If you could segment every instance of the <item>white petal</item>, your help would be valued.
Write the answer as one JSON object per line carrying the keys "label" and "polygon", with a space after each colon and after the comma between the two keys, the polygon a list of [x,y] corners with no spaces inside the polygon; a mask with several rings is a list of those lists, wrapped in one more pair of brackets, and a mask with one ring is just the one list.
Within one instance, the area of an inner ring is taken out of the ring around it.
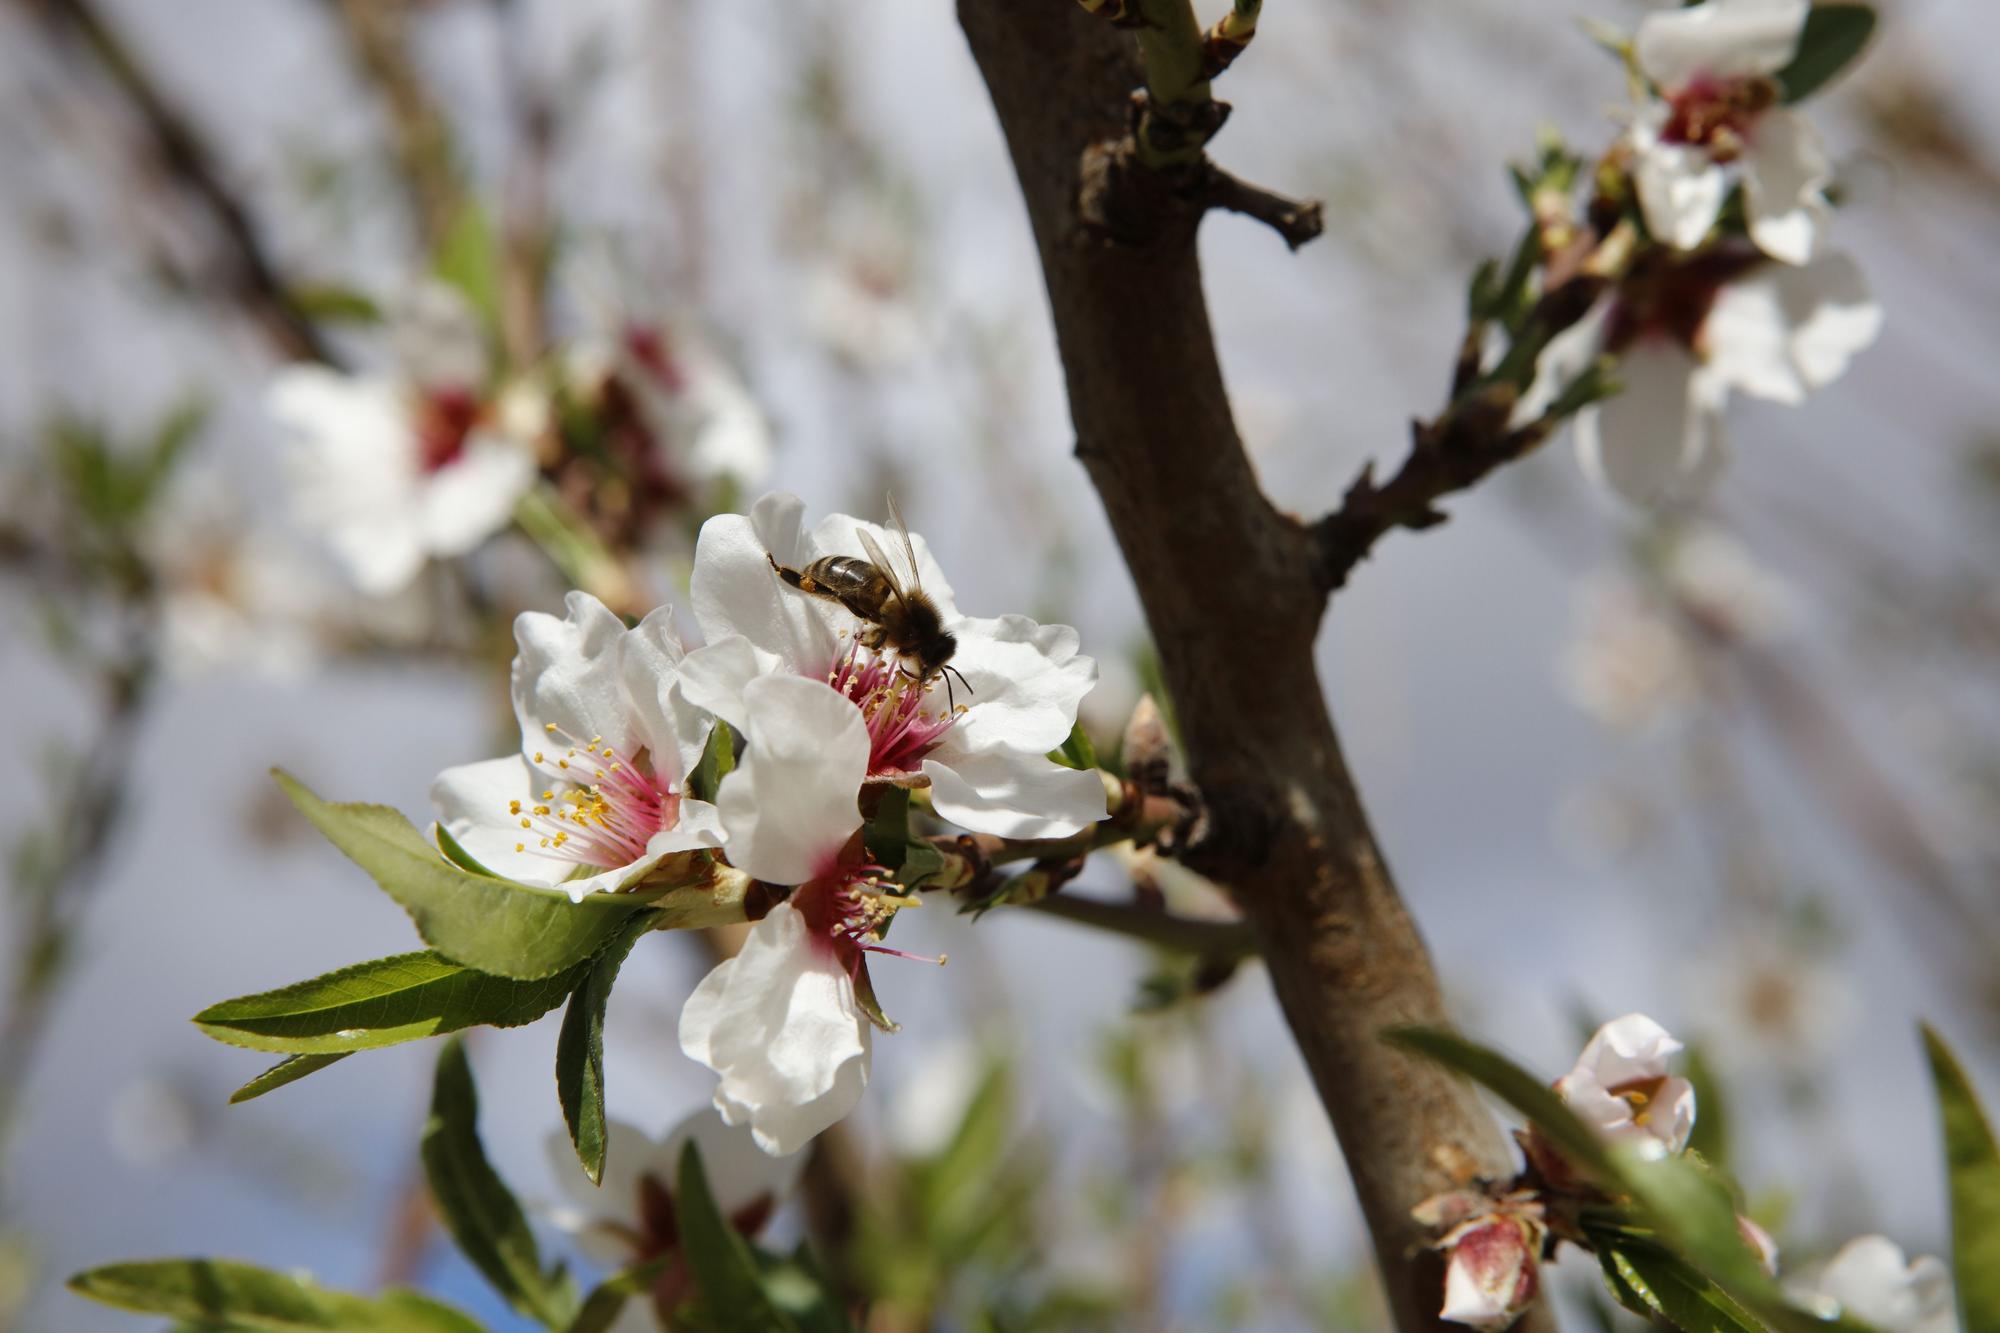
{"label": "white petal", "polygon": [[969,830],[1012,838],[1049,838],[1069,836],[1107,817],[1104,783],[1095,771],[1076,771],[1052,762],[1045,754],[1005,749],[925,759],[923,771],[932,783],[932,802],[939,815]]}
{"label": "white petal", "polygon": [[797,1152],[817,1133],[844,1117],[855,1105],[867,1081],[872,1041],[869,1023],[861,1013],[850,978],[824,942],[813,939],[802,916],[786,902],[753,927],[739,955],[718,965],[693,993],[682,1011],[679,1034],[684,1052],[721,1074],[715,1104],[730,1124],[749,1123],[759,1147],[777,1156]]}
{"label": "white petal", "polygon": [[805,1159],[800,1155],[773,1156],[761,1150],[747,1127],[729,1125],[712,1105],[689,1116],[670,1133],[658,1156],[655,1169],[666,1168],[669,1185],[677,1181],[680,1155],[691,1140],[699,1151],[710,1189],[725,1219],[766,1198],[774,1205],[782,1204],[797,1185]]}
{"label": "white petal", "polygon": [[1601,1026],[1585,1046],[1573,1073],[1588,1073],[1604,1086],[1617,1086],[1631,1081],[1661,1077],[1667,1073],[1667,1058],[1685,1049],[1683,1045],[1647,1015],[1635,1013],[1613,1020]]}
{"label": "white petal", "polygon": [[772,493],[760,499],[749,517],[725,513],[705,522],[698,537],[690,600],[706,641],[713,643],[732,634],[742,634],[757,648],[777,658],[789,673],[821,678],[832,664],[838,647],[835,619],[851,624],[852,616],[834,604],[785,585],[770,567],[770,558],[797,569],[815,558],[802,532],[803,505],[793,496]]}
{"label": "white petal", "polygon": [[1640,146],[1634,178],[1648,230],[1662,243],[1683,251],[1697,248],[1719,217],[1728,187],[1725,170],[1713,162],[1704,147],[1654,142]]}
{"label": "white petal", "polygon": [[1958,1328],[1948,1271],[1937,1260],[1926,1255],[1906,1264],[1903,1251],[1887,1238],[1873,1234],[1848,1242],[1828,1264],[1818,1281],[1819,1292],[1838,1300],[1843,1314],[1888,1333],[1955,1333]]}
{"label": "white petal", "polygon": [[1781,302],[1792,327],[1790,355],[1807,387],[1818,388],[1841,376],[1852,356],[1872,344],[1879,335],[1883,320],[1882,307],[1873,299],[1862,273],[1851,257],[1834,253],[1802,269],[1782,271],[1776,278]]}
{"label": "white petal", "polygon": [[1636,343],[1621,359],[1617,373],[1624,386],[1619,394],[1579,414],[1576,424],[1577,449],[1585,472],[1636,505],[1657,505],[1685,493],[1717,446],[1721,388],[1697,375],[1697,365],[1677,345],[1665,343]]}
{"label": "white petal", "polygon": [[470,436],[461,455],[420,483],[423,531],[427,549],[438,556],[462,555],[508,524],[521,497],[533,483],[537,465],[528,450],[500,436],[477,431]]}
{"label": "white petal", "polygon": [[1747,222],[1752,241],[1767,255],[1791,265],[1805,264],[1815,255],[1828,217],[1823,191],[1833,178],[1832,166],[1815,131],[1803,116],[1781,108],[1768,111],[1758,120],[1741,161]]}
{"label": "white petal", "polygon": [[[645,739],[639,735],[622,679],[622,658],[626,627],[618,616],[589,594],[572,590],[565,599],[565,616],[560,619],[546,613],[528,612],[516,617],[515,630],[517,651],[512,670],[512,696],[526,754],[544,753],[545,761],[537,766],[553,777],[565,777],[557,762],[572,743],[588,743],[600,735],[622,755],[630,755]],[[562,734],[547,732],[551,724]]]}
{"label": "white petal", "polygon": [[747,724],[747,709],[743,699],[743,689],[753,680],[776,673],[792,674],[776,656],[757,649],[746,637],[733,634],[691,652],[680,666],[680,688],[687,701],[742,731]]}
{"label": "white petal", "polygon": [[1708,370],[1732,388],[1773,401],[1794,405],[1804,400],[1806,389],[1795,368],[1791,352],[1792,325],[1783,306],[1778,278],[1780,270],[1768,264],[1750,276],[1720,289],[1697,337]]}
{"label": "white petal", "polygon": [[1024,616],[1009,615],[994,619],[961,618],[952,624],[959,644],[952,662],[973,690],[966,709],[948,735],[955,750],[984,750],[1005,746],[1043,755],[1061,745],[1071,732],[1080,702],[1097,681],[1095,660],[1078,652],[1079,635],[1066,625],[1040,625]]}
{"label": "white petal", "polygon": [[421,567],[425,556],[416,443],[401,390],[388,380],[346,376],[320,366],[290,366],[275,375],[266,399],[271,414],[286,430],[288,472],[300,523],[322,535],[365,593],[382,596],[402,589]]}
{"label": "white petal", "polygon": [[670,607],[659,607],[624,635],[620,648],[619,671],[626,699],[631,706],[637,741],[648,749],[655,778],[663,783],[676,784],[698,758],[707,736],[707,723],[676,688],[685,654]]}
{"label": "white petal", "polygon": [[580,1248],[594,1262],[609,1268],[622,1267],[636,1259],[629,1241],[612,1228],[637,1230],[640,1224],[638,1190],[639,1174],[658,1151],[658,1145],[637,1127],[615,1118],[606,1120],[607,1144],[602,1186],[593,1186],[583,1171],[568,1135],[558,1129],[544,1138],[544,1151],[563,1198],[545,1211],[555,1225],[575,1237]]}
{"label": "white petal", "polygon": [[[518,882],[548,887],[559,883],[577,868],[574,863],[540,854],[536,849],[538,838],[528,838],[509,808],[512,802],[532,803],[535,793],[535,772],[520,755],[446,768],[432,784],[430,795],[444,828],[476,861],[495,874]],[[525,845],[530,850],[516,852],[517,844]]]}
{"label": "white petal", "polygon": [[730,862],[758,879],[777,884],[800,884],[819,873],[861,822],[857,800],[868,766],[870,741],[860,709],[825,683],[793,676],[769,676],[751,682],[744,690],[747,710],[746,751],[738,767],[723,780],[717,803],[729,835]]}
{"label": "white petal", "polygon": [[1710,0],[1703,4],[1651,13],[1639,24],[1633,50],[1641,71],[1657,86],[1671,94],[1697,79],[1724,80],[1774,73],[1794,59],[1810,0]]}
{"label": "white petal", "polygon": [[1550,340],[1537,358],[1535,378],[1518,402],[1509,420],[1509,429],[1518,429],[1540,418],[1561,395],[1594,364],[1604,350],[1604,330],[1616,302],[1608,296],[1596,302],[1582,318]]}
{"label": "white petal", "polygon": [[689,458],[695,474],[704,478],[728,477],[745,487],[760,485],[770,472],[772,450],[769,425],[757,401],[719,359],[704,351],[692,371],[693,383],[690,389],[700,419]]}
{"label": "white petal", "polygon": [[699,849],[720,847],[725,844],[727,836],[718,808],[712,803],[685,797],[680,803],[677,819],[673,827],[655,832],[648,841],[646,856],[652,863],[667,855]]}

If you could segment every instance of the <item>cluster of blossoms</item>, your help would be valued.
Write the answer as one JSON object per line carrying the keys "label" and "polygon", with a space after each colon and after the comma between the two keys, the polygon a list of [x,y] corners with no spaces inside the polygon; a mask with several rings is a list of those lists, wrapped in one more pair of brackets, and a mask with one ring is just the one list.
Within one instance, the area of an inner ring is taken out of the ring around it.
{"label": "cluster of blossoms", "polygon": [[504,376],[491,350],[492,333],[457,289],[435,282],[420,285],[387,319],[393,369],[353,375],[315,364],[282,369],[268,388],[268,409],[289,437],[290,477],[298,520],[325,542],[363,593],[383,597],[408,587],[428,559],[462,557],[507,526],[530,490],[543,481],[618,545],[630,545],[661,513],[681,507],[721,482],[756,485],[769,469],[769,439],[761,413],[721,358],[689,330],[614,308],[599,311],[592,328],[534,366]]}
{"label": "cluster of blossoms", "polygon": [[[1479,1329],[1504,1330],[1528,1309],[1541,1290],[1540,1268],[1560,1239],[1587,1243],[1564,1222],[1582,1204],[1601,1200],[1591,1184],[1537,1128],[1517,1134],[1528,1168],[1505,1192],[1462,1190],[1435,1196],[1416,1209],[1417,1220],[1436,1231],[1448,1264],[1441,1318]],[[1696,1095],[1691,1082],[1671,1071],[1670,1060],[1684,1046],[1649,1016],[1633,1013],[1604,1024],[1589,1040],[1573,1067],[1553,1087],[1577,1118],[1614,1148],[1642,1160],[1658,1160],[1685,1152],[1696,1121]],[[1849,1244],[1809,1283],[1795,1285],[1791,1295],[1806,1307],[1862,1320],[1883,1333],[1956,1333],[1949,1277],[1937,1261],[1925,1258],[1906,1265],[1901,1251],[1882,1237],[1864,1237]],[[1737,1234],[1769,1274],[1778,1274],[1778,1250],[1771,1237],[1750,1218],[1738,1215]]]}
{"label": "cluster of blossoms", "polygon": [[1780,75],[1798,55],[1810,0],[1707,0],[1645,17],[1628,49],[1639,104],[1595,180],[1620,182],[1646,233],[1594,308],[1544,347],[1515,421],[1532,421],[1602,357],[1615,357],[1622,392],[1577,414],[1575,437],[1585,469],[1623,496],[1641,505],[1670,501],[1697,489],[1721,463],[1720,415],[1732,391],[1790,405],[1835,379],[1878,336],[1883,316],[1852,259],[1826,249],[1832,164],[1809,122],[1788,105]]}
{"label": "cluster of blossoms", "polygon": [[[927,785],[934,812],[973,832],[1032,838],[1069,836],[1106,817],[1106,791],[1097,773],[1066,768],[1047,757],[1067,738],[1097,671],[1069,627],[963,616],[921,537],[909,537],[916,569],[904,577],[933,601],[957,644],[950,663],[963,680],[964,702],[913,676],[890,650],[862,647],[862,624],[839,604],[788,586],[772,569],[899,546],[901,536],[839,514],[807,532],[797,498],[772,494],[746,515],[711,518],[699,535],[692,593],[705,646],[686,653],[665,608],[631,627],[586,593],[571,593],[564,618],[533,612],[519,617],[511,696],[524,739],[519,754],[447,770],[432,789],[442,830],[490,871],[523,883],[562,888],[574,898],[682,879],[692,857],[717,859],[783,898],[756,922],[738,955],[718,965],[689,998],[679,1022],[682,1049],[721,1076],[714,1104],[729,1126],[747,1126],[764,1152],[790,1155],[855,1106],[869,1077],[873,1027],[890,1028],[875,1000],[866,962],[893,916],[911,900],[862,843],[863,801],[886,786]],[[689,791],[688,779],[718,725],[741,737],[742,755],[707,802]]]}

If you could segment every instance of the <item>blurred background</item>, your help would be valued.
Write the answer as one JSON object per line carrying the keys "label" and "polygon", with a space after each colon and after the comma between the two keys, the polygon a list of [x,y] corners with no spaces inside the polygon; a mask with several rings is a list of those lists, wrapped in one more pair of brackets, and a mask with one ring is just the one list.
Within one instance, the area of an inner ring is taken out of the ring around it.
{"label": "blurred background", "polygon": [[[826,511],[877,515],[888,490],[952,576],[961,610],[1074,623],[1102,670],[1085,722],[1109,750],[1151,674],[1142,621],[1072,444],[1033,248],[997,128],[948,6],[671,0],[10,0],[0,7],[0,682],[9,700],[0,965],[0,1327],[97,1331],[130,1322],[60,1291],[68,1272],[119,1258],[201,1252],[314,1271],[332,1286],[411,1281],[521,1328],[425,1218],[415,1156],[433,1049],[396,1047],[238,1108],[224,1103],[260,1058],[208,1042],[185,1020],[208,1003],[414,946],[403,914],[293,815],[265,776],[278,763],[333,798],[389,801],[421,821],[439,769],[505,750],[510,617],[580,582],[632,607],[681,600],[698,521],[775,485]],[[1914,1023],[1937,1021],[1991,1093],[2000,1083],[2000,395],[1993,372],[2000,293],[2000,88],[1981,76],[2000,18],[1978,0],[1898,0],[1861,68],[1813,105],[1844,170],[1838,245],[1858,257],[1888,315],[1883,339],[1800,411],[1738,403],[1730,473],[1700,512],[1646,521],[1589,489],[1563,440],[1451,506],[1449,526],[1386,540],[1327,617],[1322,672],[1377,827],[1468,1028],[1554,1077],[1597,1019],[1644,1009],[1696,1047],[1708,1123],[1790,1257],[1803,1262],[1871,1229],[1932,1254],[1945,1245],[1937,1138]],[[1334,1144],[1258,969],[1198,997],[1142,948],[1032,914],[919,912],[897,943],[952,963],[875,969],[894,1036],[850,1134],[861,1195],[837,1261],[891,1310],[882,1327],[1378,1328],[1358,1217]],[[1390,464],[1446,391],[1472,266],[1509,248],[1522,222],[1503,168],[1551,124],[1587,155],[1608,143],[1623,77],[1558,5],[1277,2],[1223,91],[1236,110],[1214,153],[1247,179],[1327,203],[1328,234],[1296,256],[1253,222],[1218,214],[1202,235],[1210,299],[1243,430],[1270,495],[1302,515],[1327,509],[1369,457]],[[384,596],[360,593],[301,511],[270,389],[280,367],[308,358],[394,375],[413,293],[439,275],[491,318],[508,375],[539,386],[537,515]],[[677,1007],[711,961],[691,938],[655,936],[635,953],[610,1013],[610,1110],[656,1133],[708,1099],[713,1077],[678,1051]],[[551,1199],[553,1020],[475,1039],[487,1150],[525,1196]],[[1100,857],[1072,892],[1202,897],[1161,867]],[[1629,28],[1641,5],[1600,0],[1589,16]],[[630,438],[676,465],[626,467]]]}

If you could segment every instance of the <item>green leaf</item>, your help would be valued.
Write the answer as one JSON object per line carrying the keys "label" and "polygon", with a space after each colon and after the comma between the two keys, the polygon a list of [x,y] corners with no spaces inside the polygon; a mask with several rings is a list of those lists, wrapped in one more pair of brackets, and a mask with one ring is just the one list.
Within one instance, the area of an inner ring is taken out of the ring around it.
{"label": "green leaf", "polygon": [[233,1105],[254,1099],[298,1080],[345,1058],[347,1053],[303,1055],[290,1056],[258,1075],[231,1094],[228,1102]]}
{"label": "green leaf", "polygon": [[1695,1043],[1686,1050],[1683,1072],[1695,1091],[1695,1104],[1699,1111],[1686,1147],[1719,1169],[1728,1170],[1730,1151],[1728,1103],[1719,1077],[1707,1056],[1707,1047]]}
{"label": "green leaf", "polygon": [[1955,1056],[1936,1031],[1926,1025],[1921,1029],[1939,1101],[1951,1205],[1954,1274],[1965,1333],[1996,1333],[2000,1328],[2000,1151],[1976,1093]]}
{"label": "green leaf", "polygon": [[1872,6],[1856,3],[1815,4],[1808,13],[1793,60],[1776,75],[1786,103],[1801,101],[1833,79],[1860,55],[1873,33],[1878,18]]}
{"label": "green leaf", "polygon": [[556,1079],[562,1109],[576,1153],[593,1185],[601,1182],[607,1144],[602,1034],[608,1000],[619,971],[638,938],[652,928],[658,914],[644,913],[634,917],[607,945],[583,975],[566,1010],[557,1046]]}
{"label": "green leaf", "polygon": [[533,1022],[561,1003],[588,971],[584,964],[540,980],[520,981],[497,977],[462,966],[431,950],[365,962],[279,989],[221,1002],[202,1011],[193,1020],[206,1035],[224,1043],[259,1050],[292,1054],[331,1054],[378,1048],[479,1026],[511,1027]]}
{"label": "green leaf", "polygon": [[1661,1318],[1685,1333],[1764,1333],[1765,1326],[1712,1281],[1666,1250],[1643,1244],[1629,1244],[1600,1251],[1599,1258],[1614,1292],[1631,1310]]}
{"label": "green leaf", "polygon": [[468,852],[440,821],[433,829],[439,850],[450,862],[471,873],[493,878],[502,878],[487,868]]}
{"label": "green leaf", "polygon": [[1606,1180],[1616,1180],[1619,1175],[1603,1140],[1571,1111],[1552,1087],[1499,1053],[1447,1030],[1411,1026],[1388,1029],[1383,1039],[1465,1076],[1497,1095],[1538,1127],[1571,1162]]}
{"label": "green leaf", "polygon": [[678,1256],[670,1251],[644,1263],[625,1269],[605,1280],[592,1290],[564,1333],[608,1333],[631,1298],[648,1294],[657,1279]]}
{"label": "green leaf", "polygon": [[553,1329],[565,1327],[575,1309],[575,1295],[565,1277],[543,1272],[536,1242],[520,1205],[487,1160],[477,1130],[478,1098],[462,1040],[454,1038],[443,1047],[436,1068],[430,1114],[421,1139],[421,1153],[429,1186],[442,1220],[463,1253],[513,1308]]}
{"label": "green leaf", "polygon": [[75,1275],[66,1285],[77,1294],[122,1309],[260,1333],[289,1333],[293,1330],[335,1330],[339,1333],[482,1333],[481,1326],[465,1314],[413,1291],[393,1289],[373,1299],[321,1288],[307,1278],[288,1275],[229,1260],[180,1259],[107,1265]]}
{"label": "green leaf", "polygon": [[696,1303],[681,1319],[685,1327],[705,1333],[802,1333],[796,1321],[777,1307],[767,1295],[757,1260],[749,1244],[722,1216],[709,1188],[696,1144],[688,1142],[679,1164],[675,1200],[677,1220],[685,1258],[701,1289]]}
{"label": "green leaf", "polygon": [[909,826],[910,792],[904,787],[888,786],[881,789],[875,812],[864,828],[864,841],[870,856],[876,863],[892,871],[898,883],[907,889],[915,889],[942,871],[944,858],[927,839],[913,835]]}
{"label": "green leaf", "polygon": [[1080,722],[1073,723],[1071,731],[1061,746],[1047,755],[1051,760],[1068,768],[1079,770],[1090,770],[1098,767],[1098,760],[1093,743]]}
{"label": "green leaf", "polygon": [[380,323],[384,314],[375,301],[363,292],[336,284],[320,283],[296,285],[289,290],[289,297],[294,307],[309,320],[316,323],[336,322],[370,324]]}
{"label": "green leaf", "polygon": [[688,778],[689,791],[697,799],[713,803],[721,782],[735,766],[735,737],[728,724],[718,721],[711,729],[701,757]]}
{"label": "green leaf", "polygon": [[448,862],[398,811],[381,805],[326,803],[288,774],[274,770],[274,777],[301,813],[409,913],[422,939],[448,958],[482,972],[526,981],[552,976],[591,957],[632,913],[646,907],[646,897],[630,893],[593,893],[576,903],[562,890],[533,887],[468,872]]}
{"label": "green leaf", "polygon": [[433,255],[433,271],[436,277],[458,290],[491,331],[500,328],[502,248],[498,231],[488,213],[475,203],[468,202],[461,207]]}

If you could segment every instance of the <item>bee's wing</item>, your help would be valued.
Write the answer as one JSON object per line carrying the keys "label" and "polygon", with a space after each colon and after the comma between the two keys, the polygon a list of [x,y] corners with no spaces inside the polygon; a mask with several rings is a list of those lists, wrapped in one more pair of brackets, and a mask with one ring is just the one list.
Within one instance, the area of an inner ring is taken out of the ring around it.
{"label": "bee's wing", "polygon": [[914,545],[892,493],[886,496],[891,528],[899,536],[909,578],[909,588],[918,593],[922,593],[920,572],[914,549]]}
{"label": "bee's wing", "polygon": [[904,592],[904,586],[893,564],[867,530],[857,525],[855,532],[869,559],[882,575],[898,602],[907,605],[907,598]]}

